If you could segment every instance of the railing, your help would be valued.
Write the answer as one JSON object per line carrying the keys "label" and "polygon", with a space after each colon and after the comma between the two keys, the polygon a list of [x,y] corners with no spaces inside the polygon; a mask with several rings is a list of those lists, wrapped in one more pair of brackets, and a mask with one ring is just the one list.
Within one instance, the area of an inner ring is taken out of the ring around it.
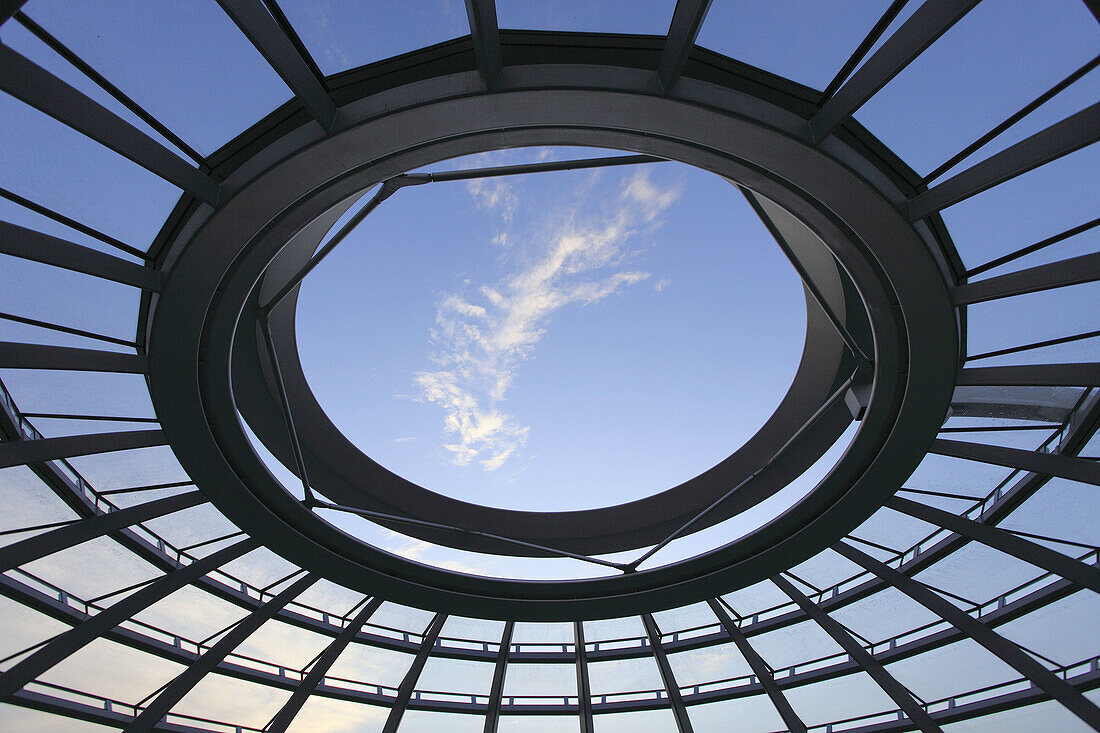
{"label": "railing", "polygon": [[[120,508],[98,492],[64,459],[50,462],[71,491],[84,498],[91,510],[106,513]],[[569,662],[575,658],[575,645],[571,642],[517,642],[510,645],[510,656],[520,663],[527,657],[539,657],[549,661]],[[125,530],[176,565],[192,563],[198,557],[176,547],[138,523]],[[661,634],[661,641],[673,650],[679,645],[713,636],[716,643],[725,642],[727,637],[720,624],[716,622]],[[499,641],[440,636],[436,646],[440,652],[473,653],[485,658],[494,657],[499,649]],[[218,583],[231,592],[261,603],[276,595],[219,569],[207,575],[207,582]],[[596,656],[610,652],[643,652],[650,646],[647,637],[637,636],[590,641],[584,646],[589,653]],[[332,613],[307,604],[291,601],[285,610],[331,627],[334,635],[351,622],[352,616]],[[421,633],[367,622],[360,633],[380,639],[388,639],[414,650],[424,640]],[[951,536],[950,531],[938,529],[885,563],[899,569],[915,561],[936,544]],[[734,619],[740,628],[751,635],[754,625],[797,611],[795,602],[785,602]],[[874,574],[863,571],[809,596],[819,603],[875,580]],[[42,435],[18,410],[5,385],[0,381],[0,400],[26,440],[42,439]],[[972,610],[979,617],[1036,587],[1048,576],[1041,576]],[[992,509],[1012,490],[1001,485],[965,513],[982,515]],[[1068,422],[1043,442],[1042,449],[1049,450],[1055,439],[1064,440]],[[177,644],[193,643],[158,629],[157,635],[167,635]],[[1097,563],[1095,548],[1081,559],[1086,562]],[[801,667],[815,664],[818,660],[802,663]],[[881,642],[868,649],[878,648],[888,642]]]}
{"label": "railing", "polygon": [[[36,681],[31,683],[17,697],[31,693],[55,704],[81,705],[86,710],[103,710],[102,722],[117,724],[136,717],[145,707],[55,684]],[[990,703],[1005,696],[1035,690],[1027,679],[1019,678],[923,703],[922,707],[935,718],[965,706],[973,706],[978,714],[982,703]],[[502,713],[515,713],[524,708],[538,707],[543,712],[562,714],[575,714],[578,706],[577,697],[566,695],[533,695],[529,696],[505,696],[502,700]],[[810,726],[808,730],[824,733],[837,733],[906,719],[903,712],[897,709],[876,712]],[[195,727],[197,723],[213,733],[262,733],[262,729],[193,716],[170,713],[163,719],[166,723]],[[593,712],[610,711],[617,703],[645,700],[668,704],[665,690],[645,690],[641,691],[592,696]],[[481,712],[488,703],[486,695],[468,695],[430,691],[416,691],[411,700],[418,702],[444,702],[465,704],[471,713]],[[1052,670],[1070,684],[1087,681],[1093,682],[1100,673],[1100,655]],[[394,688],[382,687],[388,698],[397,694]],[[684,703],[692,704],[692,698],[685,696]]]}

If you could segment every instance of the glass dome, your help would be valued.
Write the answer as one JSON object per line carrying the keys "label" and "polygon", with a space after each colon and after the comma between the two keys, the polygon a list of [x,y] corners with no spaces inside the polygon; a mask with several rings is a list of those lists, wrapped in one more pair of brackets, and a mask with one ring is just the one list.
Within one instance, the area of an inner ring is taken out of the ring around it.
{"label": "glass dome", "polygon": [[1100,730],[1100,497],[1100,364],[1096,358],[1100,263],[1094,179],[1100,164],[1100,9],[1090,0],[993,0],[585,3],[245,0],[84,3],[0,3],[0,283],[0,619],[0,728],[24,731],[781,731]]}

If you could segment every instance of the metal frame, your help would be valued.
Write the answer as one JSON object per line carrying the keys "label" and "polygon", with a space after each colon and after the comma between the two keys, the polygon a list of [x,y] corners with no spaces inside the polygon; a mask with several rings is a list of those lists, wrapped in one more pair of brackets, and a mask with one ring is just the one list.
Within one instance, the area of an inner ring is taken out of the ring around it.
{"label": "metal frame", "polygon": [[[799,610],[767,618],[733,619],[714,596],[705,599],[719,620],[715,633],[685,640],[661,633],[649,612],[642,614],[646,643],[609,652],[584,641],[583,623],[574,619],[575,648],[533,655],[510,643],[515,618],[509,618],[496,652],[463,650],[439,642],[445,615],[437,613],[420,643],[388,641],[363,629],[385,597],[376,595],[336,627],[298,614],[293,598],[318,579],[308,573],[276,596],[256,588],[260,600],[205,575],[260,544],[254,536],[183,565],[149,542],[144,522],[202,504],[205,495],[193,490],[122,509],[101,503],[108,494],[190,486],[189,482],[93,492],[64,460],[70,457],[180,442],[179,428],[43,438],[16,411],[2,388],[5,407],[0,417],[0,467],[27,465],[84,518],[15,530],[39,533],[0,549],[0,593],[72,624],[72,629],[32,649],[0,678],[0,700],[131,730],[195,730],[220,723],[164,714],[195,684],[209,673],[231,674],[293,690],[291,698],[266,728],[283,731],[311,694],[334,695],[323,683],[326,673],[349,643],[370,643],[415,650],[416,661],[393,698],[348,698],[392,707],[386,730],[395,730],[408,707],[485,714],[487,730],[495,730],[500,715],[524,713],[501,696],[507,665],[536,660],[576,664],[579,694],[575,708],[568,700],[544,712],[579,715],[583,733],[591,730],[593,713],[671,706],[680,730],[690,730],[690,705],[766,693],[792,731],[806,728],[782,695],[786,688],[857,671],[871,673],[922,729],[1043,700],[1055,700],[1100,730],[1100,711],[1080,693],[1100,686],[1100,659],[1083,671],[1050,670],[990,629],[1075,592],[1100,592],[1094,547],[1081,560],[1038,544],[1046,540],[1087,549],[1084,545],[1000,529],[995,525],[1053,475],[1098,485],[1095,461],[1078,455],[1097,425],[1096,389],[1086,389],[1079,409],[1065,411],[1058,446],[1031,451],[937,439],[930,451],[1010,467],[1018,483],[996,489],[974,521],[908,499],[883,497],[884,505],[953,532],[929,548],[902,552],[898,570],[841,541],[833,549],[871,572],[872,579],[848,590],[816,593],[814,601],[779,574],[773,579],[795,602]],[[206,216],[223,202],[221,178],[199,169],[9,48],[0,48],[0,88],[184,189],[184,200]],[[807,126],[772,109],[760,118],[802,142],[813,139],[863,176],[869,172],[848,153],[838,153],[839,139],[861,134],[849,117],[858,107],[976,3],[929,0],[850,79],[844,80],[902,7],[894,3],[823,95]],[[914,192],[1096,66],[1095,58],[942,166],[903,195],[899,213],[914,221],[926,219],[947,206],[1095,141],[1100,105],[1094,105],[923,192]],[[89,617],[68,604],[65,592],[52,599],[14,579],[34,560],[109,535],[166,573],[136,587],[131,595]],[[43,683],[25,684],[98,637],[116,640],[188,665],[147,707],[103,699],[101,708],[62,697],[69,691]],[[995,694],[966,705],[931,700],[928,714],[881,666],[963,637],[973,638],[1022,673],[1034,686],[1021,692]],[[978,541],[1053,573],[1051,584],[982,614],[978,621],[910,577],[970,541]],[[143,261],[136,263],[12,224],[0,223],[0,252],[156,293],[165,285],[165,270],[134,248],[9,191],[3,197]],[[295,92],[296,100],[328,134],[360,123],[340,116],[314,64],[272,1],[221,0],[221,5]],[[248,615],[205,652],[192,655],[143,635],[139,624],[121,625],[149,604],[190,583],[248,608]],[[826,613],[888,585],[896,587],[954,626],[898,646],[864,648]],[[235,647],[263,623],[276,617],[334,637],[297,685],[245,671],[226,662]],[[808,618],[815,620],[852,655],[852,659],[779,679],[749,644],[749,637]],[[1087,255],[973,282],[948,283],[962,319],[965,305],[1098,280],[1097,255]],[[729,641],[739,648],[759,681],[742,689],[707,694],[678,688],[666,654]],[[419,673],[432,653],[455,658],[495,659],[494,683],[486,703],[444,704],[413,700]],[[48,345],[1,343],[0,367],[149,374],[150,362],[142,351],[135,354]],[[649,701],[593,704],[588,686],[589,659],[628,658],[653,655],[666,688]],[[963,368],[953,375],[959,387],[1100,387],[1100,364],[1086,363]],[[715,98],[691,99],[704,85],[679,83],[710,2],[680,0],[661,53],[656,76],[669,100],[713,104]],[[488,92],[517,92],[504,72],[493,0],[467,0],[473,54]],[[13,17],[199,164],[203,159],[101,75],[19,11],[21,1],[0,2],[0,21]],[[850,332],[852,313],[816,287],[816,279],[800,269],[809,297],[855,355],[864,349]],[[1097,219],[968,271],[970,277],[1087,230]],[[129,347],[141,344],[12,314],[1,314],[7,320]],[[275,347],[266,332],[275,380],[266,387],[273,396],[281,391],[290,444],[298,441]],[[1093,337],[1092,332],[970,357],[976,359]],[[911,722],[862,724],[837,720],[851,730],[904,730]],[[652,93],[653,67],[628,92]],[[128,421],[123,417],[42,414],[35,417]],[[268,302],[267,315],[296,288],[292,282]],[[338,193],[352,195],[372,179],[372,172]],[[655,144],[640,149],[649,156],[677,157]],[[598,69],[584,84],[612,87]],[[251,183],[239,177],[224,188],[239,193]],[[298,464],[308,497],[310,485],[304,457]],[[235,534],[199,542],[195,547],[232,539]],[[737,108],[733,113],[755,118],[759,111]],[[761,191],[776,192],[754,178]]]}

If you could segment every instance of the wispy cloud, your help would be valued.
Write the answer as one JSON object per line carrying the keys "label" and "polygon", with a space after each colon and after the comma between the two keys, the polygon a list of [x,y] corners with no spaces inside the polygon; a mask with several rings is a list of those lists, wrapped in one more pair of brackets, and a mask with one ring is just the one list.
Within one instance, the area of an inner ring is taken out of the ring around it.
{"label": "wispy cloud", "polygon": [[[630,240],[640,231],[655,224],[659,214],[679,199],[679,189],[657,187],[642,169],[623,184],[618,196],[609,199],[593,214],[577,206],[566,212],[561,224],[538,240],[524,243],[536,252],[508,275],[493,283],[466,283],[463,292],[447,294],[439,302],[431,339],[437,350],[430,357],[436,369],[415,374],[421,399],[438,405],[445,411],[444,429],[449,441],[444,445],[455,465],[467,465],[476,460],[486,472],[500,468],[527,440],[530,428],[500,409],[522,363],[529,359],[556,311],[571,305],[589,306],[650,277],[649,272],[626,268],[631,255]],[[494,240],[512,243],[517,237],[511,226],[519,200],[506,182],[493,187],[475,186],[469,190],[480,205],[499,212],[505,227]]]}

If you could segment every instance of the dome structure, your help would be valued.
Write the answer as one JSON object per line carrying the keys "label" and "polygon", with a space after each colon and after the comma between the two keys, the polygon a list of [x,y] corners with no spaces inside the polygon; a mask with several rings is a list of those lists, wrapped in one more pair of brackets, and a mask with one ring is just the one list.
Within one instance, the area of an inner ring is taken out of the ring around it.
{"label": "dome structure", "polygon": [[240,731],[939,731],[1100,729],[1099,364],[1096,357],[1100,270],[1094,179],[1100,159],[1100,8],[1092,1],[947,0],[761,4],[719,0],[532,4],[516,0],[377,4],[304,0],[69,4],[19,0],[0,4],[0,70],[5,138],[0,154],[0,493],[1,728],[13,730]]}

